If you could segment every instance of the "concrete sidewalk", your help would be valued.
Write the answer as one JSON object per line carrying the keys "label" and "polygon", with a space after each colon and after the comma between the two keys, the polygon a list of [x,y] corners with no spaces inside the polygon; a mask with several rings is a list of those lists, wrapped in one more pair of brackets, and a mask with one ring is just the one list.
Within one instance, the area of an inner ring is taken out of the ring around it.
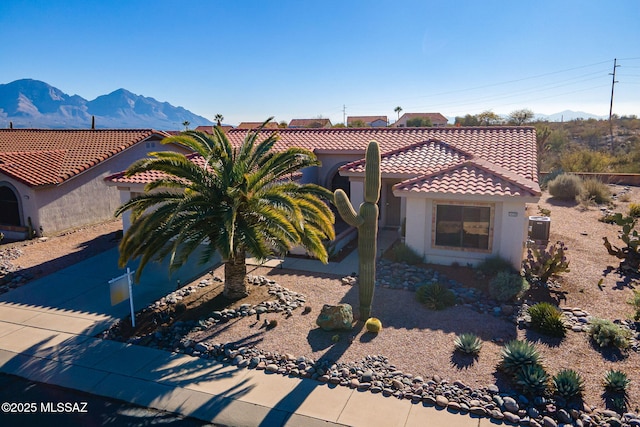
{"label": "concrete sidewalk", "polygon": [[[337,425],[360,426],[491,426],[491,420],[451,413],[447,411],[377,394],[323,384],[315,381],[238,368],[217,362],[145,347],[98,339],[93,336],[116,318],[122,316],[122,307],[110,307],[105,277],[112,277],[115,259],[114,254],[107,252],[10,292],[0,297],[0,371],[40,382],[57,385],[192,417],[218,424],[232,426],[322,426]],[[337,267],[316,262],[305,266],[336,274]],[[163,291],[150,286],[139,294],[155,300]],[[353,271],[353,258],[346,257],[340,268],[357,272],[357,254]],[[18,395],[13,401],[20,402]]]}

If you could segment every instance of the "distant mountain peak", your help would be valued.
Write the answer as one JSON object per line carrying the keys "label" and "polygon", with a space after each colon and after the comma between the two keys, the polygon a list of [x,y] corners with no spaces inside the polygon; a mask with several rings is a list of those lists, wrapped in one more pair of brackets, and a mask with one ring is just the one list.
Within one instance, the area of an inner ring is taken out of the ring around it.
{"label": "distant mountain peak", "polygon": [[206,125],[214,125],[211,121],[195,114],[181,107],[175,107],[167,102],[160,102],[153,98],[137,95],[124,88],[120,88],[108,94],[99,96],[91,102],[77,95],[70,96],[45,82],[32,79],[22,79],[6,84],[0,84],[0,127],[8,127],[9,120],[13,122],[14,127],[49,128],[87,128],[91,126],[91,120],[94,115],[97,128],[152,128],[160,130],[181,130],[183,121],[189,121],[193,126]]}

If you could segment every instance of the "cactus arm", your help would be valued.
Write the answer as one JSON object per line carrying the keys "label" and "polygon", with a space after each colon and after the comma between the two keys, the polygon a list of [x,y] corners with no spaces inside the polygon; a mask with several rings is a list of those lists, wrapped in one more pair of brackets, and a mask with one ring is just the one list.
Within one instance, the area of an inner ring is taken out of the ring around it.
{"label": "cactus arm", "polygon": [[381,159],[379,146],[376,141],[371,141],[366,151],[365,166],[365,202],[372,203],[377,203],[380,197],[381,179],[381,172],[380,167]]}
{"label": "cactus arm", "polygon": [[350,202],[346,194],[343,190],[339,189],[335,191],[334,197],[334,201],[341,217],[350,225],[356,228],[363,224],[364,220],[361,216],[357,215]]}

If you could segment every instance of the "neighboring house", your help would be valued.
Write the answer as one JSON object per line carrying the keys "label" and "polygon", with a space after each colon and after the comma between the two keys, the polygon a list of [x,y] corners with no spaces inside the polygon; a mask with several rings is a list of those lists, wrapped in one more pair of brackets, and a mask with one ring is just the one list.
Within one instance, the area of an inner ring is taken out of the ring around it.
{"label": "neighboring house", "polygon": [[330,119],[324,118],[318,118],[314,119],[292,119],[289,124],[287,128],[331,128],[332,126]]}
{"label": "neighboring house", "polygon": [[347,116],[347,127],[360,127],[359,124],[365,124],[361,127],[386,127],[388,124],[388,120],[387,116]]}
{"label": "neighboring house", "polygon": [[427,119],[431,121],[433,127],[444,127],[448,124],[448,119],[440,113],[405,113],[391,127],[407,127],[407,122],[408,120],[420,118],[421,119]]}
{"label": "neighboring house", "polygon": [[39,235],[50,235],[66,230],[111,219],[115,210],[120,204],[120,196],[117,188],[109,188],[103,182],[104,177],[125,169],[135,161],[148,155],[149,151],[178,150],[177,146],[163,146],[160,142],[168,134],[150,129],[122,130],[51,130],[29,129],[1,129],[0,134],[0,230],[9,238],[26,238],[28,226]]}
{"label": "neighboring house", "polygon": [[[536,203],[540,197],[537,175],[536,136],[534,127],[494,127],[482,128],[380,128],[280,129],[274,149],[279,150],[295,146],[312,150],[321,162],[321,166],[304,170],[300,182],[313,182],[333,190],[341,188],[347,191],[354,206],[359,206],[364,197],[364,154],[370,140],[378,141],[382,154],[381,164],[382,181],[379,226],[399,229],[405,224],[405,242],[430,262],[444,264],[476,264],[487,257],[498,255],[510,261],[519,269],[527,237],[528,219],[525,203]],[[135,182],[136,177],[125,178],[121,176],[109,177],[110,185],[122,189],[122,202],[141,191],[151,177],[140,177],[140,182]],[[226,132],[233,145],[241,145],[249,130],[233,129]],[[274,130],[263,130],[258,137],[260,141],[272,134]]]}

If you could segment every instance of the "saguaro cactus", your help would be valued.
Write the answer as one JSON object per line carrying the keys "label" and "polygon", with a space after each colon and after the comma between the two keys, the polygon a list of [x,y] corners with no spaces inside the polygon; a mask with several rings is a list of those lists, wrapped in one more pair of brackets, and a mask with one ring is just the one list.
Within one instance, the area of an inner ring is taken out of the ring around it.
{"label": "saguaro cactus", "polygon": [[360,206],[357,215],[345,192],[340,189],[336,190],[334,194],[335,203],[342,218],[350,225],[358,228],[359,276],[359,307],[360,319],[364,321],[370,317],[375,283],[378,219],[379,212],[377,204],[380,196],[381,181],[380,162],[380,151],[377,141],[371,141],[366,151],[365,166],[364,201]]}

